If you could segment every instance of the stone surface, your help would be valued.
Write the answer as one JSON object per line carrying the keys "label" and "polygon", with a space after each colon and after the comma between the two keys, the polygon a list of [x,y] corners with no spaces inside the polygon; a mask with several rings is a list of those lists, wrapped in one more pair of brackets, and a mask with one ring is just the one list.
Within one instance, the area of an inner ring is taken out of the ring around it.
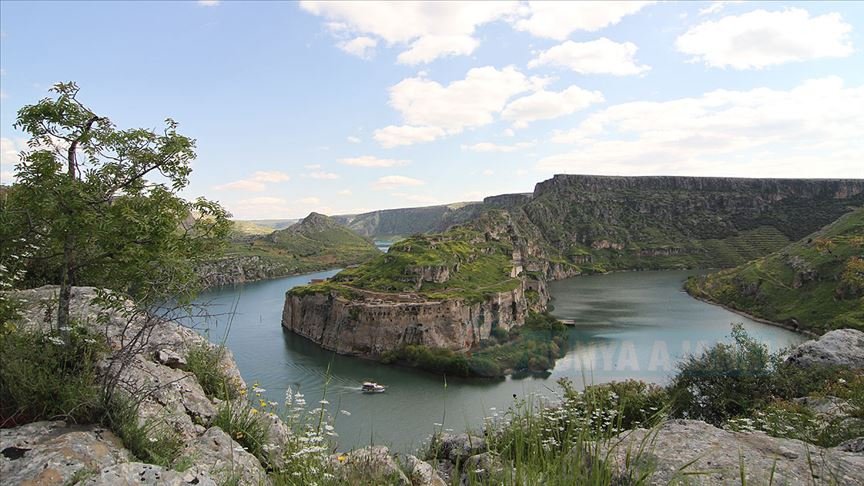
{"label": "stone surface", "polygon": [[407,486],[412,484],[395,459],[390,453],[388,448],[384,446],[370,446],[365,448],[355,450],[347,454],[343,461],[335,461],[337,478],[341,482],[347,484],[382,484]]}
{"label": "stone surface", "polygon": [[486,452],[468,457],[464,462],[463,472],[463,476],[472,477],[481,484],[485,484],[492,479],[499,476],[503,472],[504,468],[499,458],[491,452]]}
{"label": "stone surface", "polygon": [[68,484],[73,478],[79,479],[88,474],[117,463],[128,461],[130,456],[121,443],[110,431],[98,426],[77,426],[69,427],[65,422],[54,422],[37,422],[10,429],[0,429],[0,476],[4,484],[28,486],[32,485],[57,486]]}
{"label": "stone surface", "polygon": [[484,438],[470,435],[466,433],[454,434],[445,433],[440,436],[437,443],[440,451],[439,456],[448,460],[454,463],[463,463],[470,456],[482,453],[486,451],[486,442]]}
{"label": "stone surface", "polygon": [[446,486],[446,484],[432,465],[412,455],[407,455],[405,462],[405,469],[412,486]]}
{"label": "stone surface", "polygon": [[270,484],[264,469],[257,459],[218,427],[212,427],[200,437],[191,442],[180,455],[190,458],[194,465],[194,470],[219,480],[220,484],[230,478],[236,478],[240,484],[247,485]]}
{"label": "stone surface", "polygon": [[803,397],[794,399],[794,402],[803,406],[811,411],[816,415],[828,419],[845,417],[855,410],[855,407],[845,400],[831,396],[823,397]]}
{"label": "stone surface", "polygon": [[640,448],[644,446],[644,451],[635,461],[636,469],[652,471],[648,484],[665,485],[674,480],[690,484],[716,485],[740,484],[742,463],[748,484],[767,484],[772,470],[774,484],[864,484],[864,455],[833,449],[823,449],[797,440],[773,438],[761,432],[746,433],[726,431],[700,421],[684,420],[670,420],[654,430],[637,429],[620,434],[612,443],[620,442],[610,455],[611,463],[620,475],[624,475],[629,461],[633,461]]}
{"label": "stone surface", "polygon": [[190,485],[205,486],[216,486],[224,483],[218,482],[206,474],[195,471],[180,472],[169,470],[165,470],[161,467],[156,465],[135,462],[119,464],[102,469],[81,483],[82,486],[131,486],[135,485],[158,486],[186,486]]}
{"label": "stone surface", "polygon": [[864,332],[852,329],[841,329],[828,332],[817,339],[805,342],[793,350],[787,359],[788,362],[805,367],[817,365],[828,365],[849,367],[855,369],[864,369]]}
{"label": "stone surface", "polygon": [[163,365],[171,368],[184,370],[187,368],[188,364],[185,358],[173,350],[166,348],[158,350],[155,355],[156,361]]}
{"label": "stone surface", "polygon": [[864,437],[860,437],[843,442],[835,448],[840,451],[864,454]]}

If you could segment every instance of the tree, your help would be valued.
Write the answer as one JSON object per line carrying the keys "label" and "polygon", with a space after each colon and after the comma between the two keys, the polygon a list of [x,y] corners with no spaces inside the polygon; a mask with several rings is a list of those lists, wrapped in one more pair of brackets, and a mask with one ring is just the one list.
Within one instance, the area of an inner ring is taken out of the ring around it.
{"label": "tree", "polygon": [[145,129],[117,129],[106,116],[98,115],[78,100],[79,87],[72,82],[56,84],[51,91],[57,95],[20,108],[15,126],[30,135],[29,150],[22,152],[16,170],[17,179],[0,204],[3,221],[0,266],[7,271],[21,265],[19,254],[31,252],[23,265],[27,273],[22,282],[32,285],[51,283],[60,284],[56,322],[61,331],[69,328],[71,288],[75,285],[92,285],[112,290],[121,298],[131,297],[141,306],[155,305],[167,299],[180,303],[190,301],[198,287],[195,269],[200,260],[210,258],[222,248],[229,229],[228,213],[216,203],[201,198],[188,202],[177,195],[188,183],[195,141],[177,133],[177,123],[168,118],[161,132]]}

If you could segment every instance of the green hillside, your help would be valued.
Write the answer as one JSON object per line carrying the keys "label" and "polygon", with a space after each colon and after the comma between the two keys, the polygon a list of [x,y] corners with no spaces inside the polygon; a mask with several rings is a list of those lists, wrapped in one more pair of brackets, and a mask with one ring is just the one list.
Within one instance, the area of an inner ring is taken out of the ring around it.
{"label": "green hillside", "polygon": [[234,240],[226,254],[230,256],[258,256],[288,269],[293,273],[330,268],[358,263],[372,258],[380,253],[373,243],[335,222],[332,218],[313,212],[303,220],[285,229],[270,232],[266,235]]}
{"label": "green hillside", "polygon": [[687,290],[692,294],[772,321],[786,323],[819,333],[838,328],[849,327],[864,330],[864,209],[858,209],[824,228],[774,253],[734,268],[691,279],[687,284]]}

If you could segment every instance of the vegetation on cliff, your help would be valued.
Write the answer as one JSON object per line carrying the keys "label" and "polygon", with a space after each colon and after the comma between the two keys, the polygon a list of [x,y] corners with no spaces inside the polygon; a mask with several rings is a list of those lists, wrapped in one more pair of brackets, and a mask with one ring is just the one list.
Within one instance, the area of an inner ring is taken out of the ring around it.
{"label": "vegetation on cliff", "polygon": [[381,362],[402,364],[432,372],[453,376],[498,378],[514,372],[542,373],[553,368],[556,359],[563,357],[566,352],[567,331],[565,326],[555,318],[545,313],[530,313],[524,325],[512,328],[509,332],[499,328],[493,329],[492,338],[480,342],[479,346],[467,353],[463,353],[420,345],[406,345],[386,353]]}
{"label": "vegetation on cliff", "polygon": [[513,246],[507,241],[488,239],[479,231],[468,227],[455,227],[444,233],[433,235],[415,235],[392,245],[388,252],[354,268],[345,269],[326,283],[292,289],[291,294],[301,295],[305,293],[329,291],[339,287],[353,288],[388,293],[405,293],[414,292],[431,299],[460,299],[472,302],[480,302],[487,296],[516,289],[520,284],[520,279],[511,275]]}
{"label": "vegetation on cliff", "polygon": [[269,278],[347,266],[366,261],[381,253],[372,242],[337,223],[333,218],[313,212],[301,221],[285,229],[275,230],[247,223],[234,222],[231,240],[222,259],[213,261],[202,267],[204,278],[214,284],[219,284]]}
{"label": "vegetation on cliff", "polygon": [[820,230],[776,252],[732,269],[692,278],[686,284],[687,291],[698,297],[713,301],[764,319],[789,324],[801,329],[820,333],[837,328],[854,328],[864,330],[864,209],[858,209]]}

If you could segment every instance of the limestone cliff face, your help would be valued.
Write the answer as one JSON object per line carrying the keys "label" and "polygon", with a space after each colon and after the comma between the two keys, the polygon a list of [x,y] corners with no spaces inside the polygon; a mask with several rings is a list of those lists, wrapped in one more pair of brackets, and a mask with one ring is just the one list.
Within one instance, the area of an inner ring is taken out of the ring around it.
{"label": "limestone cliff face", "polygon": [[198,272],[201,277],[203,284],[207,287],[214,287],[226,285],[234,285],[254,281],[280,277],[293,273],[293,269],[287,265],[259,256],[233,256],[207,262],[201,265]]}
{"label": "limestone cliff face", "polygon": [[[337,291],[300,295],[287,294],[281,323],[286,328],[319,344],[323,347],[341,354],[375,358],[402,345],[415,344],[464,352],[488,337],[494,328],[508,329],[522,324],[528,311],[544,307],[549,298],[543,281],[527,280],[515,290],[495,294],[478,303],[471,303],[464,300],[429,300],[414,294],[384,294],[353,289],[350,296],[343,296]],[[533,297],[527,298],[526,291]]]}

